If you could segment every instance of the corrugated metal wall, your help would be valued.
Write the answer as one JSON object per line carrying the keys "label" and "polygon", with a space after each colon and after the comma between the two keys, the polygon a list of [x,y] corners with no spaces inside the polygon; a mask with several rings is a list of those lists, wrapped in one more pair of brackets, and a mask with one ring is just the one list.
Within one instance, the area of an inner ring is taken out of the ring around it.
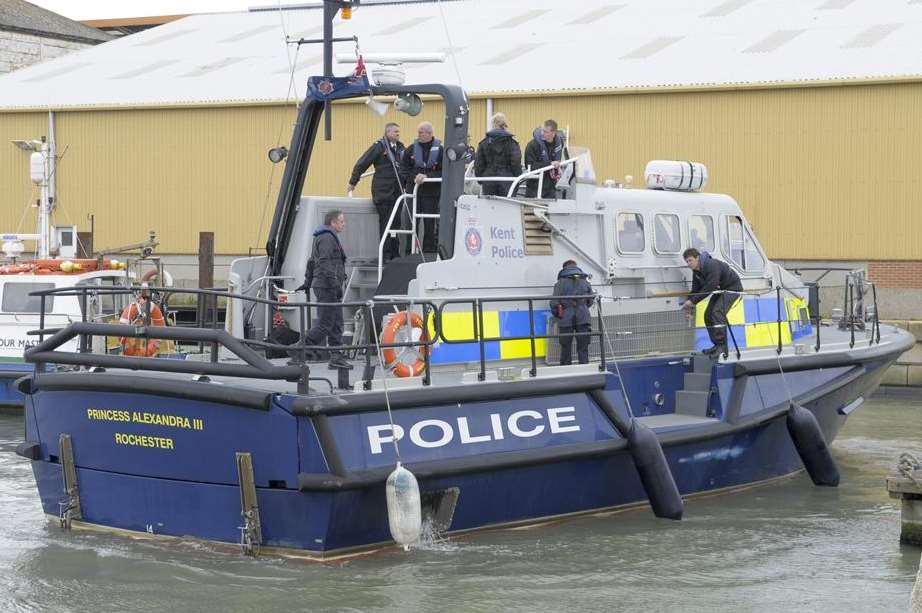
{"label": "corrugated metal wall", "polygon": [[922,259],[920,188],[922,184],[922,82],[905,84],[699,92],[543,98],[539,103],[527,98],[498,100],[494,108],[506,112],[518,134],[550,117],[571,128],[573,144],[589,144],[599,181],[633,175],[635,184],[642,185],[645,163],[652,159],[690,159],[705,162],[711,175],[707,191],[730,193],[740,204],[772,258],[829,259]]}
{"label": "corrugated metal wall", "polygon": [[[922,242],[915,237],[922,220],[919,161],[922,132],[922,82],[806,88],[506,98],[494,100],[494,109],[506,112],[523,148],[535,126],[550,116],[571,129],[573,144],[590,146],[599,181],[631,174],[640,185],[645,162],[651,159],[693,159],[707,163],[712,177],[707,190],[730,193],[740,202],[772,257],[794,259],[922,259]],[[68,150],[58,169],[58,196],[66,219],[88,230],[87,213],[96,214],[97,247],[136,242],[152,228],[162,237],[161,253],[195,253],[199,230],[215,231],[218,253],[241,253],[264,244],[282,172],[267,161],[266,152],[278,140],[287,145],[295,115],[293,106],[251,106],[247,107],[57,112],[58,151]],[[412,142],[417,122],[427,118],[441,133],[442,107],[430,101],[417,119],[390,112],[380,119],[360,104],[338,104],[334,114],[334,141],[316,146],[306,193],[343,194],[354,160],[377,136],[386,120],[402,124],[404,143]],[[34,193],[27,177],[27,155],[0,142],[0,229],[14,229]],[[0,113],[0,140],[39,136],[46,132],[47,119],[44,113]],[[485,101],[474,99],[471,115],[472,145],[480,140],[485,122]],[[370,181],[365,179],[358,193],[366,195]]]}

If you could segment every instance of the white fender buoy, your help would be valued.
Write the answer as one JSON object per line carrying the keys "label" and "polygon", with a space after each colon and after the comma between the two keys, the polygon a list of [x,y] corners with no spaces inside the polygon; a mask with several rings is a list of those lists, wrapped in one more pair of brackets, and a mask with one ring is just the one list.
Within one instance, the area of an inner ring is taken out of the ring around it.
{"label": "white fender buoy", "polygon": [[389,476],[386,483],[386,496],[390,531],[394,541],[406,549],[419,541],[421,529],[421,502],[418,482],[413,474],[398,462],[395,469]]}

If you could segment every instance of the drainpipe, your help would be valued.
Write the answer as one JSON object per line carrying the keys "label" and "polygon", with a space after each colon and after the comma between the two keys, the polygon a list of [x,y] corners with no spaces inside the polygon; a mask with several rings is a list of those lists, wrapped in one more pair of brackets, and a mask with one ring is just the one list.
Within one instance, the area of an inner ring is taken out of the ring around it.
{"label": "drainpipe", "polygon": [[493,106],[493,98],[486,98],[486,110],[485,131],[489,131],[491,128],[491,120],[494,113]]}

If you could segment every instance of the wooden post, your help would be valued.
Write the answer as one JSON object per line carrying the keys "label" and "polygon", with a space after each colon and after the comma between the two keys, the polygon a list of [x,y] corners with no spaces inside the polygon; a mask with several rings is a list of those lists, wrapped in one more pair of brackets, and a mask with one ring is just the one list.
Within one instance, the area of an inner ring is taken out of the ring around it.
{"label": "wooden post", "polygon": [[922,560],[920,560],[920,564],[913,590],[911,596],[911,613],[922,613]]}
{"label": "wooden post", "polygon": [[199,232],[198,270],[199,288],[210,288],[214,287],[214,232]]}
{"label": "wooden post", "polygon": [[891,498],[901,499],[902,503],[901,516],[901,528],[900,541],[905,544],[916,545],[922,545],[922,470],[915,472],[912,477],[892,472],[887,478],[887,489]]}
{"label": "wooden post", "polygon": [[77,232],[77,238],[78,242],[77,249],[77,258],[84,259],[88,259],[93,257],[93,232]]}

